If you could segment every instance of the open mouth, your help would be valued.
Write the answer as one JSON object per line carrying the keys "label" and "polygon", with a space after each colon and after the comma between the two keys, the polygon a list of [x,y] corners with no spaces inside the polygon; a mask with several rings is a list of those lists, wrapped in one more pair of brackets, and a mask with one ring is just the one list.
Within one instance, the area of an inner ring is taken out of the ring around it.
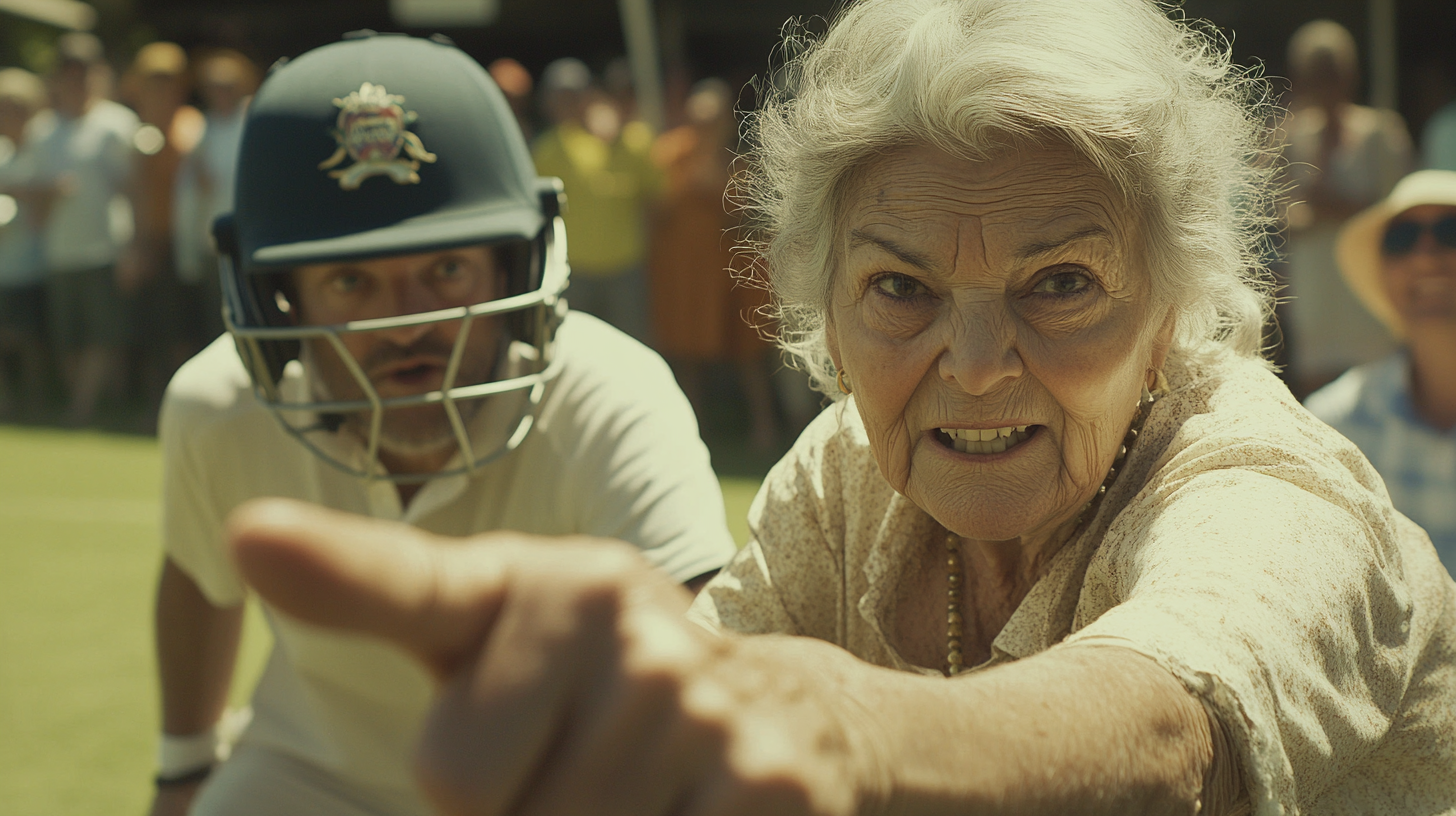
{"label": "open mouth", "polygon": [[941,444],[958,452],[983,455],[1001,453],[1022,443],[1036,434],[1039,425],[1019,425],[996,428],[974,429],[943,428],[936,431],[935,436]]}
{"label": "open mouth", "polygon": [[430,363],[422,362],[401,367],[387,372],[384,377],[392,383],[405,387],[414,387],[431,384],[440,377],[444,370],[443,366]]}

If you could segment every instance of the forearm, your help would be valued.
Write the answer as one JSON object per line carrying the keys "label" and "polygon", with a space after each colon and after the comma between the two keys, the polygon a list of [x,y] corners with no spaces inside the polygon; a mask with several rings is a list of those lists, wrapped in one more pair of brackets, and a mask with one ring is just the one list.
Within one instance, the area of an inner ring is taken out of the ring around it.
{"label": "forearm", "polygon": [[1058,649],[986,672],[945,681],[874,669],[839,672],[845,698],[857,702],[847,728],[868,736],[859,740],[872,757],[867,764],[883,806],[872,811],[901,814],[981,813],[1058,814],[1193,813],[1214,760],[1209,718],[1202,706],[1168,672],[1137,653],[1114,646],[1083,646]]}
{"label": "forearm", "polygon": [[188,575],[166,558],[158,587],[155,624],[157,654],[162,700],[163,731],[168,734],[187,735],[205,731],[216,723],[224,710],[237,653],[243,613],[242,605],[226,608],[214,607]]}

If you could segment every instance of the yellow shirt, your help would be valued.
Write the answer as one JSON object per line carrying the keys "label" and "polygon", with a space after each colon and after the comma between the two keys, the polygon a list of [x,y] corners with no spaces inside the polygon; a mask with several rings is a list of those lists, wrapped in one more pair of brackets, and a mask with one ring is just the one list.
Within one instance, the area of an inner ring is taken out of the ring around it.
{"label": "yellow shirt", "polygon": [[[1090,523],[1058,553],[994,641],[991,658],[979,669],[1032,656],[1063,643],[1097,642],[1128,647],[1158,662],[1204,703],[1232,738],[1245,782],[1244,802],[1257,814],[1395,814],[1456,813],[1456,589],[1423,531],[1393,509],[1380,478],[1353,444],[1303,410],[1278,380],[1253,360],[1225,359],[1205,367],[1169,364],[1170,393],[1155,405],[1123,469]],[[940,672],[904,661],[889,640],[900,578],[917,559],[941,557],[942,528],[881,478],[852,398],[826,409],[768,476],[750,511],[751,543],[697,598],[691,613],[699,622],[741,632],[797,634],[834,642],[869,663],[932,676]]]}
{"label": "yellow shirt", "polygon": [[646,256],[646,211],[661,186],[660,175],[649,156],[653,136],[645,123],[629,123],[615,142],[610,144],[570,123],[546,131],[533,145],[533,156],[539,175],[560,177],[565,185],[567,204],[564,219],[568,234],[570,261],[574,275],[599,278],[611,277],[644,265]]}

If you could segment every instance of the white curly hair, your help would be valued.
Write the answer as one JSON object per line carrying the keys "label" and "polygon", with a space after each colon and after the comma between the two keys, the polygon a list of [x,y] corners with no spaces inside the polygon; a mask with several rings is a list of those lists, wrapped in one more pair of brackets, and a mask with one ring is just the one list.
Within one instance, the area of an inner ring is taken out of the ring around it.
{"label": "white curly hair", "polygon": [[824,336],[828,297],[837,264],[838,228],[856,170],[897,146],[926,142],[974,161],[1011,140],[1057,138],[1075,147],[1107,175],[1141,219],[1155,298],[1176,308],[1177,325],[1171,353],[1187,357],[1219,353],[1259,356],[1272,301],[1266,262],[1273,208],[1275,163],[1268,136],[1274,111],[1266,81],[1232,64],[1226,40],[1181,20],[1169,6],[1150,0],[862,0],[844,9],[817,41],[795,25],[785,35],[785,52],[795,51],[747,125],[750,150],[740,201],[750,219],[753,250],[762,255],[776,305],[780,342],[824,393],[839,396]]}

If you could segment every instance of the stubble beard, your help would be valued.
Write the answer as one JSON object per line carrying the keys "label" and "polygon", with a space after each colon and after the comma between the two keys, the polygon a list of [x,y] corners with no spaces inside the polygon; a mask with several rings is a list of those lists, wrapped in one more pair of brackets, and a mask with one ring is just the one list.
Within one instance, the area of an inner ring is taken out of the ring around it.
{"label": "stubble beard", "polygon": [[[443,404],[413,405],[385,409],[380,425],[378,445],[380,453],[400,457],[419,457],[436,455],[459,446],[455,431]],[[310,353],[305,343],[304,361],[317,397],[322,400],[351,400],[366,399],[365,392],[332,350],[324,354]],[[372,412],[366,410],[343,414],[340,430],[353,435],[367,448],[370,439]],[[468,348],[455,382],[457,386],[486,382],[494,366],[471,358]],[[368,372],[391,360],[418,353],[418,346],[406,349],[393,346],[381,347],[387,350],[360,361],[360,367]],[[463,427],[468,429],[483,407],[484,397],[454,401]],[[431,350],[448,356],[448,347]]]}

